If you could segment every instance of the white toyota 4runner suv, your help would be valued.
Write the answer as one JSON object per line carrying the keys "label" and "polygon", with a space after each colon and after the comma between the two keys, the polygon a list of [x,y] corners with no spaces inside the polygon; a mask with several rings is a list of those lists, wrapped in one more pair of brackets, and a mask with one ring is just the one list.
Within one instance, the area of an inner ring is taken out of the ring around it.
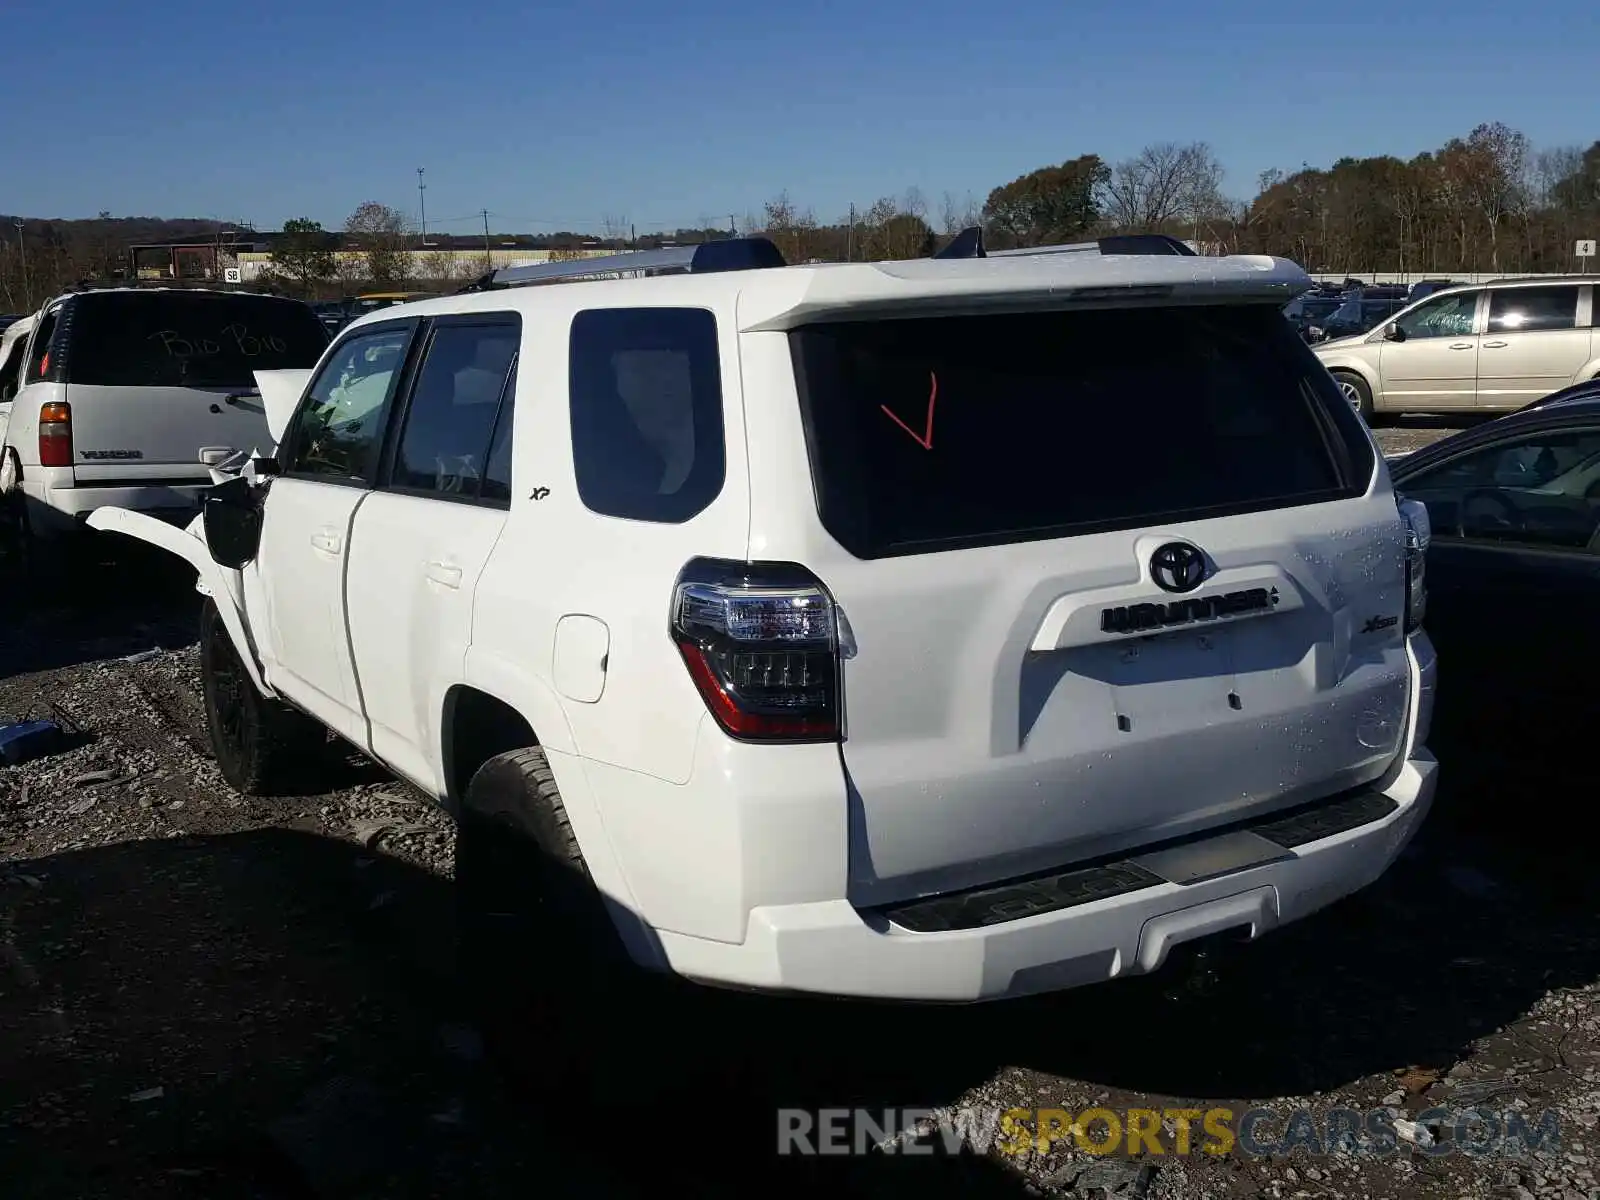
{"label": "white toyota 4runner suv", "polygon": [[786,267],[772,244],[756,239],[498,272],[473,291],[376,312],[344,329],[314,369],[257,376],[276,446],[220,480],[188,531],[112,508],[90,519],[183,555],[201,577],[206,701],[218,763],[235,788],[267,792],[329,729],[436,797],[460,820],[458,884],[468,934],[561,910],[598,957],[730,987],[928,1001],[980,1001],[1154,971],[1183,942],[1266,933],[1372,882],[1394,861],[1431,804],[1437,764],[1426,749],[1435,660],[1423,631],[1425,510],[1397,499],[1370,433],[1278,311],[1310,281],[1286,260],[1130,252],[1126,242],[991,256],[965,238],[952,258]]}

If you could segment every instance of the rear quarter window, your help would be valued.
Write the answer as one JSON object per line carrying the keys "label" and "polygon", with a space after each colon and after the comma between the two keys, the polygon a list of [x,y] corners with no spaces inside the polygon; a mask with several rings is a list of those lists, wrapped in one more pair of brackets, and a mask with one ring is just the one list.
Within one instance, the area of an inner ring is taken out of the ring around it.
{"label": "rear quarter window", "polygon": [[572,446],[577,487],[583,504],[597,514],[656,523],[682,523],[706,509],[722,490],[726,472],[722,392],[716,318],[710,311],[696,308],[619,308],[586,310],[573,317],[569,347],[569,390]]}
{"label": "rear quarter window", "polygon": [[790,334],[820,518],[837,542],[863,558],[1037,539],[1300,505],[1363,493],[1375,466],[1368,436],[1315,358],[1270,305],[1143,308],[818,324]]}
{"label": "rear quarter window", "polygon": [[253,387],[253,371],[313,367],[329,342],[325,328],[308,305],[292,300],[238,294],[166,292],[103,292],[76,297],[66,367],[68,384],[123,386]]}

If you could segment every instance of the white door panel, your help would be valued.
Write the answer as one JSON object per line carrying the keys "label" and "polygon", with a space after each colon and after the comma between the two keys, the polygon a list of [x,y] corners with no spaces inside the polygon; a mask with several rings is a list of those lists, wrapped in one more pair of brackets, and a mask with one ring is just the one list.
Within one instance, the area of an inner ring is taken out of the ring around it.
{"label": "white door panel", "polygon": [[256,568],[267,609],[266,636],[259,638],[269,684],[341,734],[364,747],[365,740],[344,618],[345,545],[355,513],[369,493],[360,488],[287,477],[273,480],[263,508],[262,533]]}
{"label": "white door panel", "polygon": [[505,510],[390,493],[374,493],[361,508],[352,534],[347,598],[357,685],[370,732],[372,753],[403,775],[442,796],[445,782],[439,775],[440,717],[444,693],[464,677],[464,662],[472,631],[472,598],[476,583],[506,519]]}

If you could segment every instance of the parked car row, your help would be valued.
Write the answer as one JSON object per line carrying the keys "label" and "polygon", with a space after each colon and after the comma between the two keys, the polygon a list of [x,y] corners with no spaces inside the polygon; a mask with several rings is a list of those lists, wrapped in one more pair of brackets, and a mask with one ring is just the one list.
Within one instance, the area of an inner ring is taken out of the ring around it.
{"label": "parked car row", "polygon": [[1341,284],[1321,283],[1285,306],[1284,314],[1307,342],[1315,344],[1323,341],[1367,332],[1407,306],[1444,287],[1455,286],[1448,280],[1425,280],[1409,285],[1370,285],[1355,279],[1348,279]]}
{"label": "parked car row", "polygon": [[1512,279],[1442,288],[1382,319],[1369,330],[1320,342],[1313,350],[1337,380],[1349,403],[1370,420],[1380,414],[1415,413],[1512,412],[1571,384],[1600,377],[1600,312],[1595,299],[1600,276]]}
{"label": "parked car row", "polygon": [[374,292],[338,300],[313,302],[312,307],[331,336],[355,319],[383,308],[433,297],[436,293],[422,292]]}

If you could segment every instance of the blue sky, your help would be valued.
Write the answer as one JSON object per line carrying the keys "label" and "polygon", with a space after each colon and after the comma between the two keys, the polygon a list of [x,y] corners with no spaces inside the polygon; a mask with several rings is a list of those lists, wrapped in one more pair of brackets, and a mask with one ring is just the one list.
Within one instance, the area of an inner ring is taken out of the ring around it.
{"label": "blue sky", "polygon": [[1593,0],[1540,0],[1508,8],[1503,0],[1351,0],[1310,4],[1284,0],[1019,0],[990,7],[939,0],[795,0],[769,8],[727,0],[579,3],[260,0],[238,5],[118,0],[12,0],[6,6],[0,100],[11,117],[0,129],[0,210],[34,216],[212,216],[268,228],[302,214],[336,227],[358,203],[372,198],[416,213],[416,166],[426,167],[429,228],[470,234],[489,208],[496,230],[596,229],[606,213],[649,229],[745,214],[782,189],[825,219],[916,185],[936,211],[944,192],[977,195],[1032,168],[1092,151],[1113,162],[1154,141],[1209,141],[1228,168],[1228,190],[1249,196],[1259,171],[1385,151],[1408,156],[1492,119],[1521,128],[1540,146],[1600,139],[1593,56],[1600,23]]}

